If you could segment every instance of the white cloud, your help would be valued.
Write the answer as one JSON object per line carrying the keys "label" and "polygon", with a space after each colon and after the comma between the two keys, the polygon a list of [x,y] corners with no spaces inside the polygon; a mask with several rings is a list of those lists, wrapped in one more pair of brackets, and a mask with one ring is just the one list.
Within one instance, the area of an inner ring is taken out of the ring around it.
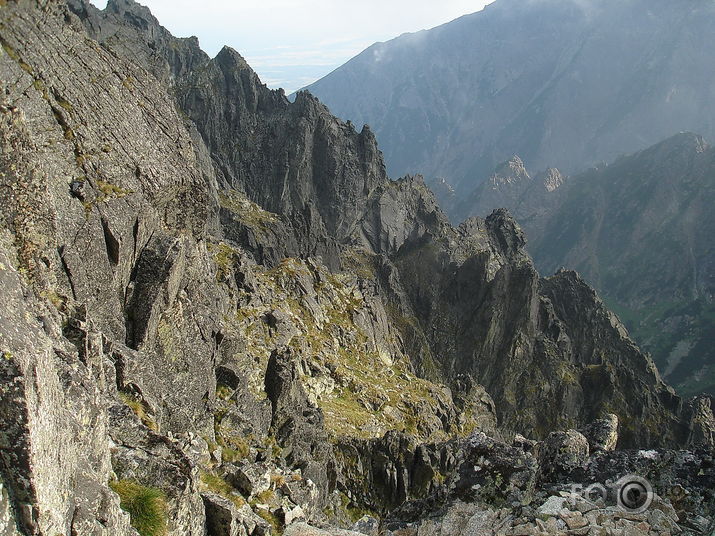
{"label": "white cloud", "polygon": [[[306,79],[312,81],[328,73],[374,42],[387,40],[406,32],[412,32],[442,24],[467,13],[478,11],[488,2],[480,0],[409,0],[363,0],[359,3],[352,0],[206,0],[199,2],[192,0],[139,0],[150,8],[159,21],[177,36],[197,35],[206,53],[215,55],[225,43],[238,50],[261,76],[264,68],[273,71],[280,67],[282,72],[265,77],[272,87],[281,82],[290,91],[303,86]],[[104,7],[106,0],[92,0],[99,7]],[[300,67],[305,67],[301,76]]]}

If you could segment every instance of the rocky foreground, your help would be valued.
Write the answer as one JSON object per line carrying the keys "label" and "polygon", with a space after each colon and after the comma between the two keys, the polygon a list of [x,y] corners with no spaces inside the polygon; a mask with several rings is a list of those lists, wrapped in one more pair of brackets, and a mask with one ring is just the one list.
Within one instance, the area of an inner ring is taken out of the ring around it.
{"label": "rocky foreground", "polygon": [[[682,399],[662,381],[653,362],[636,347],[619,321],[575,272],[566,271],[540,278],[526,252],[523,233],[505,210],[452,228],[420,178],[388,179],[373,134],[337,120],[315,99],[304,92],[291,104],[280,91],[267,90],[239,54],[228,48],[208,59],[194,39],[175,39],[138,3],[113,0],[102,13],[83,1],[0,1],[0,175],[1,179],[0,300],[0,535],[302,534],[344,526],[366,533],[420,534],[587,533],[709,533],[713,512],[713,418],[710,398]],[[658,496],[644,513],[624,512],[610,495],[569,500],[573,484],[609,486],[632,473],[647,479]]]}

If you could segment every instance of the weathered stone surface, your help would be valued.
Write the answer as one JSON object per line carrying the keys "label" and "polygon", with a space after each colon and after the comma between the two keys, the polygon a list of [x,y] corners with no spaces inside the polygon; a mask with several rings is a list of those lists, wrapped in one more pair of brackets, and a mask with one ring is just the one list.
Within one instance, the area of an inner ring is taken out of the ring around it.
{"label": "weathered stone surface", "polygon": [[284,497],[288,499],[294,504],[300,507],[307,518],[312,518],[316,514],[315,509],[320,503],[319,498],[319,491],[315,483],[308,478],[304,478],[300,475],[295,474],[285,479],[280,488]]}
{"label": "weathered stone surface", "polygon": [[285,525],[289,525],[301,519],[305,519],[305,513],[302,508],[298,505],[292,505],[283,505],[279,511],[279,515]]}
{"label": "weathered stone surface", "polygon": [[457,452],[457,462],[458,469],[451,478],[449,486],[452,491],[461,501],[486,500],[493,500],[497,498],[509,504],[515,501],[522,502],[531,500],[530,494],[536,477],[537,463],[534,457],[530,454],[488,437],[483,432],[471,436],[461,445],[461,449]]}
{"label": "weathered stone surface", "polygon": [[218,495],[211,493],[205,492],[201,494],[204,504],[206,516],[206,527],[207,533],[211,536],[247,536],[250,534],[241,521],[236,507],[228,500]]}
{"label": "weathered stone surface", "polygon": [[618,426],[619,422],[617,416],[613,414],[608,414],[605,418],[597,420],[583,428],[581,431],[588,441],[589,447],[591,452],[599,450],[610,451],[616,448],[618,440]]}
{"label": "weathered stone surface", "polygon": [[351,526],[351,530],[368,536],[379,536],[379,520],[369,515],[365,515],[358,520]]}
{"label": "weathered stone surface", "polygon": [[549,516],[558,516],[565,512],[568,512],[568,505],[567,507],[568,500],[562,497],[552,496],[547,499],[542,505],[537,508],[537,513]]}
{"label": "weathered stone surface", "polygon": [[430,520],[420,525],[416,536],[446,536],[454,534],[460,534],[472,536],[492,536],[496,534],[499,518],[499,512],[481,510],[474,505],[461,503],[457,503],[454,507],[450,508],[446,516],[438,520]]}
{"label": "weathered stone surface", "polygon": [[323,416],[320,409],[310,404],[300,381],[296,362],[291,352],[275,353],[271,356],[266,373],[266,393],[273,406],[273,417],[271,428],[280,446],[287,451],[286,459],[292,466],[300,468],[303,475],[315,483],[321,496],[326,497],[334,489],[335,481],[333,453],[329,446],[323,425]]}
{"label": "weathered stone surface", "polygon": [[349,530],[333,529],[325,529],[325,530],[313,527],[305,523],[299,522],[300,523],[295,523],[286,528],[283,536],[358,536],[362,533]]}
{"label": "weathered stone surface", "polygon": [[[12,475],[26,471],[20,482],[13,477],[11,499],[23,514],[21,525],[27,533],[131,534],[128,516],[120,510],[117,496],[107,487],[112,472],[108,413],[118,382],[103,341],[125,342],[126,331],[123,307],[138,253],[161,226],[180,225],[190,235],[204,226],[207,216],[203,195],[210,189],[193,166],[194,152],[168,95],[141,70],[88,41],[62,3],[43,6],[43,17],[34,2],[16,2],[2,8],[4,52],[0,61],[4,86],[2,188],[11,194],[3,197],[3,231],[18,229],[12,253],[3,259],[2,273],[12,278],[16,269],[25,274],[22,286],[3,281],[2,350],[15,357],[3,362],[16,363],[13,404],[20,413],[3,413],[3,429],[18,427],[13,444],[27,464],[4,457]],[[203,507],[192,496],[172,507],[171,527],[194,534],[203,532]],[[177,211],[187,191],[198,187],[195,206]],[[11,335],[18,330],[34,340],[31,347]],[[144,114],[133,91],[137,91],[153,115]],[[172,290],[175,277],[157,283]],[[23,296],[13,304],[13,291]],[[150,395],[152,385],[140,384]],[[13,163],[7,161],[11,146]]]}
{"label": "weathered stone surface", "polygon": [[118,478],[136,481],[145,486],[155,487],[164,491],[169,499],[169,530],[197,535],[202,534],[205,520],[202,500],[198,492],[198,481],[195,467],[176,443],[165,436],[155,433],[143,423],[139,419],[128,406],[119,404],[108,407],[107,411],[109,416],[109,436],[113,442],[111,450],[113,471]]}
{"label": "weathered stone surface", "polygon": [[206,515],[206,531],[209,536],[266,536],[270,534],[270,526],[266,521],[254,513],[248,505],[237,507],[234,503],[219,495],[204,491],[201,496],[204,503]]}
{"label": "weathered stone surface", "polygon": [[706,396],[700,396],[688,401],[688,408],[690,433],[688,439],[689,444],[707,447],[715,445],[715,419],[713,416],[713,398]]}
{"label": "weathered stone surface", "polygon": [[107,382],[102,362],[101,345],[98,354],[85,355],[86,362],[80,361],[77,350],[71,343],[60,338],[59,317],[30,291],[18,273],[4,243],[0,247],[0,287],[4,290],[0,306],[0,327],[2,350],[0,362],[0,412],[3,432],[0,436],[0,464],[4,517],[9,525],[5,530],[12,532],[14,523],[25,534],[62,533],[66,527],[97,534],[129,533],[128,517],[119,509],[119,502],[107,485],[111,473],[108,425],[101,385]]}
{"label": "weathered stone surface", "polygon": [[246,496],[251,497],[269,489],[271,485],[271,477],[270,468],[265,464],[247,464],[240,466],[234,466],[228,469],[225,477],[227,481]]}
{"label": "weathered stone surface", "polygon": [[0,534],[3,536],[20,536],[11,503],[6,489],[0,481]]}
{"label": "weathered stone surface", "polygon": [[552,475],[558,473],[567,474],[572,472],[586,463],[589,458],[589,444],[586,438],[580,433],[574,430],[569,430],[565,432],[553,432],[545,439],[540,451],[540,463],[544,469],[544,473],[541,477],[547,479]]}

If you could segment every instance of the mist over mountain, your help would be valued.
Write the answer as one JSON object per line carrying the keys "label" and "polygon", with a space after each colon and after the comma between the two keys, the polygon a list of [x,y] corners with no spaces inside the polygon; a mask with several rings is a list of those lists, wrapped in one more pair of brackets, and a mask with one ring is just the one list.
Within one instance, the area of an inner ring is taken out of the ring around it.
{"label": "mist over mountain", "polygon": [[441,176],[461,194],[470,192],[498,164],[517,154],[535,171],[557,166],[563,173],[572,173],[627,152],[637,151],[680,131],[694,131],[708,138],[715,138],[715,71],[710,53],[715,46],[715,5],[712,1],[668,2],[661,0],[608,0],[597,2],[567,0],[497,1],[483,10],[430,30],[406,35],[374,45],[307,89],[326,103],[333,113],[358,125],[368,123],[376,133],[391,176],[420,172],[430,179]]}

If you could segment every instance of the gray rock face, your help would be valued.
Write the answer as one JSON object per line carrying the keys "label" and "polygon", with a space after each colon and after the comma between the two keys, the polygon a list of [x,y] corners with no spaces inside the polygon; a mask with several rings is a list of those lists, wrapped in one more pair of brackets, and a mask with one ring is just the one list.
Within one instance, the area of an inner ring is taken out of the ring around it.
{"label": "gray rock face", "polygon": [[[419,319],[430,353],[410,348],[409,353],[428,363],[432,355],[440,356],[435,362],[442,376],[456,381],[460,374],[471,375],[492,396],[501,424],[542,437],[545,430],[571,427],[590,422],[614,404],[621,407],[618,414],[629,419],[645,411],[664,427],[623,427],[621,437],[624,445],[662,441],[664,430],[672,430],[673,438],[685,436],[685,428],[670,419],[671,412],[682,412],[679,400],[662,382],[652,362],[637,351],[622,325],[608,312],[595,294],[576,274],[564,272],[546,280],[540,279],[524,250],[524,235],[504,211],[492,214],[484,223],[469,222],[440,241],[423,240],[401,248],[391,259],[401,276],[402,291],[407,298],[404,316]],[[628,398],[612,397],[601,386],[609,384],[622,393],[633,380],[653,387],[636,395],[642,398],[631,406]],[[457,245],[453,248],[439,247],[450,240]],[[523,371],[505,377],[503,370]],[[559,411],[552,412],[554,400],[558,400]]]}
{"label": "gray rock face", "polygon": [[331,529],[325,530],[310,526],[304,523],[297,523],[288,527],[284,533],[285,536],[361,536],[363,533],[349,530]]}
{"label": "gray rock face", "polygon": [[295,358],[287,351],[285,354],[275,353],[271,356],[266,373],[266,393],[273,406],[273,418],[271,428],[280,446],[288,450],[287,460],[292,466],[299,467],[304,475],[320,486],[319,491],[324,498],[334,487],[335,472],[333,457],[323,425],[323,416],[321,410],[310,403],[301,383]]}
{"label": "gray rock face", "polygon": [[[108,342],[126,342],[125,304],[136,275],[135,262],[149,241],[172,234],[167,229],[184,229],[186,245],[207,226],[206,196],[212,189],[198,172],[192,143],[168,95],[141,69],[112,55],[87,38],[62,3],[41,8],[31,1],[3,5],[3,53],[0,64],[4,86],[2,109],[2,144],[3,231],[2,260],[3,293],[2,328],[3,363],[2,396],[4,434],[2,473],[9,490],[17,524],[25,534],[132,534],[128,515],[120,509],[118,496],[107,486],[111,479],[141,464],[146,470],[133,472],[144,484],[169,487],[170,529],[176,533],[203,534],[203,512],[190,465],[184,464],[181,483],[174,484],[161,467],[178,454],[162,440],[152,439],[161,453],[146,452],[131,439],[117,443],[116,431],[140,424],[121,412],[121,426],[115,427],[111,409],[118,403],[116,389],[128,386],[118,381]],[[141,320],[161,327],[160,312],[168,312],[183,271],[187,248],[180,249],[184,257],[161,277],[146,280],[147,303],[155,308]],[[148,371],[162,364],[147,342],[143,361],[125,366],[126,378],[157,405],[152,410],[161,416],[162,402],[175,394],[181,377],[174,375],[172,390],[147,381]],[[198,424],[190,411],[178,421],[160,419],[168,431],[176,422]],[[185,203],[186,194],[194,188],[196,205]],[[190,409],[191,394],[182,401]],[[200,352],[200,337],[192,345]],[[187,378],[186,386],[201,384]]]}
{"label": "gray rock face", "polygon": [[385,182],[370,198],[361,222],[360,236],[367,246],[375,252],[392,258],[405,244],[418,242],[450,233],[449,225],[430,192],[426,187],[422,178],[418,177],[407,177],[399,181],[391,183]]}
{"label": "gray rock face", "polygon": [[201,495],[204,502],[207,519],[207,533],[219,536],[247,536],[246,528],[240,523],[235,506],[228,500],[218,495],[209,493],[205,493]]}
{"label": "gray rock face", "polygon": [[[101,351],[83,356],[88,362],[82,363],[76,349],[67,341],[61,345],[59,317],[36,299],[29,299],[4,247],[0,255],[0,278],[3,290],[3,298],[1,322],[4,348],[0,376],[0,407],[3,415],[2,454],[2,494],[4,531],[11,535],[17,526],[24,534],[57,533],[69,525],[75,530],[100,534],[127,533],[130,521],[119,509],[119,502],[107,485],[111,471],[107,416],[103,412],[104,398],[100,386],[107,381]],[[63,514],[68,511],[73,513],[68,520]],[[8,508],[7,497],[11,499],[12,509]]]}
{"label": "gray rock face", "polygon": [[0,533],[4,536],[21,536],[17,529],[17,524],[10,499],[6,489],[4,485],[0,484]]}
{"label": "gray rock face", "polygon": [[247,505],[237,508],[232,502],[221,496],[210,492],[205,492],[201,494],[204,503],[206,514],[206,533],[211,536],[245,536],[270,534],[270,528],[267,522],[253,512]]}
{"label": "gray rock face", "polygon": [[694,445],[712,445],[714,437],[713,432],[713,422],[714,424],[712,405],[712,398],[705,396],[699,396],[688,401],[688,409],[690,413],[690,433],[689,442]]}
{"label": "gray rock face", "polygon": [[111,440],[112,469],[118,479],[138,482],[151,483],[163,490],[168,498],[168,530],[172,533],[180,533],[194,535],[203,535],[206,520],[202,500],[198,492],[197,468],[176,443],[164,436],[155,433],[145,425],[140,420],[127,405],[119,404],[108,408],[109,420],[109,436]]}
{"label": "gray rock face", "polygon": [[231,484],[245,496],[251,498],[271,488],[271,475],[269,466],[265,464],[248,464],[229,470],[226,476],[227,481]]}
{"label": "gray rock face", "polygon": [[[157,77],[170,83],[178,104],[195,126],[213,161],[217,179],[223,188],[240,190],[266,210],[285,216],[292,227],[291,240],[297,242],[298,249],[287,248],[288,254],[321,255],[328,266],[335,267],[338,260],[336,243],[350,236],[365,207],[367,195],[386,179],[383,162],[374,137],[368,127],[357,133],[352,126],[336,119],[311,94],[301,94],[292,105],[281,91],[269,91],[238,52],[226,47],[212,60],[201,51],[196,41],[174,39],[146,9],[124,0],[114,1],[102,14],[87,3],[76,0],[72,9],[81,16],[93,37],[120,52],[135,58]],[[276,247],[264,240],[264,247]]]}
{"label": "gray rock face", "polygon": [[541,451],[541,465],[547,468],[548,473],[541,478],[548,478],[548,475],[554,472],[572,472],[585,464],[589,457],[589,443],[585,436],[576,430],[569,430],[564,432],[552,432],[544,442]]}
{"label": "gray rock face", "polygon": [[354,531],[362,534],[368,536],[379,536],[379,520],[371,516],[365,515],[355,522],[351,528]]}
{"label": "gray rock face", "polygon": [[[307,89],[328,105],[332,112],[359,125],[367,123],[375,130],[392,176],[421,172],[427,177],[442,177],[456,189],[459,197],[466,195],[500,163],[517,154],[538,171],[555,165],[569,174],[626,152],[639,150],[679,131],[697,131],[709,138],[714,138],[712,115],[705,103],[713,99],[713,74],[708,54],[715,11],[708,1],[680,4],[641,0],[592,2],[541,0],[525,4],[514,0],[498,0],[481,11],[430,30],[405,35],[372,46]],[[691,38],[704,45],[693,48]]]}

